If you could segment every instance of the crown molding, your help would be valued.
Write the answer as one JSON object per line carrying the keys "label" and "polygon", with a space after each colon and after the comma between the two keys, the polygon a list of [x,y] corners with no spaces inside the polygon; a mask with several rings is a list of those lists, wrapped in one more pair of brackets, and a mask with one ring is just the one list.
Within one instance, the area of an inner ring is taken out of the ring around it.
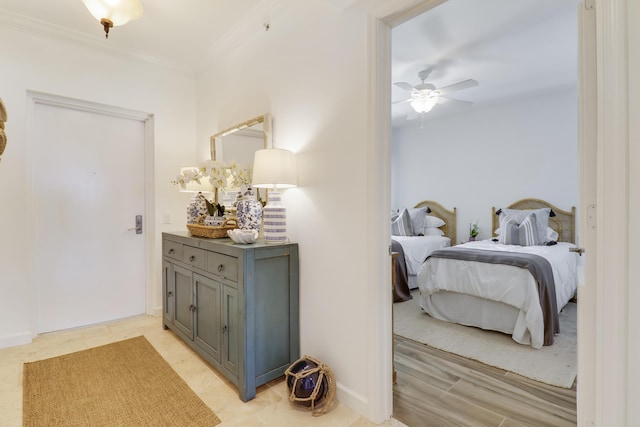
{"label": "crown molding", "polygon": [[55,24],[8,11],[0,8],[0,25],[5,26],[17,31],[35,36],[64,42],[90,48],[99,51],[117,56],[120,56],[141,61],[158,66],[191,75],[195,74],[192,66],[169,59],[156,56],[145,52],[132,49],[124,49],[104,42],[104,37],[84,33],[65,27]]}

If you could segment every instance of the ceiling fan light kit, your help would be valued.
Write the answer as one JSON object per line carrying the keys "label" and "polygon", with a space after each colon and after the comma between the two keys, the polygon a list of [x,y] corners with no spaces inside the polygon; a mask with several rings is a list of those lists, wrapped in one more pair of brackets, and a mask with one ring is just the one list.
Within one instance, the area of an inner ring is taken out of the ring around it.
{"label": "ceiling fan light kit", "polygon": [[461,103],[471,105],[471,102],[459,100],[447,97],[442,95],[472,87],[479,85],[477,81],[472,79],[468,79],[457,83],[439,88],[430,83],[424,83],[431,71],[431,68],[420,71],[418,75],[422,83],[415,86],[405,82],[399,82],[393,83],[398,87],[411,92],[411,97],[404,100],[394,102],[394,104],[400,102],[410,102],[410,106],[418,113],[422,114],[431,111],[436,104],[452,102],[453,103]]}
{"label": "ceiling fan light kit", "polygon": [[126,24],[131,20],[139,19],[143,13],[143,8],[142,3],[138,0],[82,0],[85,5],[90,12],[100,23],[103,27],[105,32],[105,37],[108,38],[110,28]]}
{"label": "ceiling fan light kit", "polygon": [[412,100],[410,104],[413,109],[418,113],[425,113],[430,111],[434,107],[437,102],[429,97],[419,97]]}

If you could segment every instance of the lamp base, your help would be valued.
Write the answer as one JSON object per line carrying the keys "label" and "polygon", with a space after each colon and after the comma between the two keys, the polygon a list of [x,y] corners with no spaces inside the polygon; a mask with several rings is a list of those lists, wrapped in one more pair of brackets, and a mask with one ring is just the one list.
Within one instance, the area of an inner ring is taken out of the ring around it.
{"label": "lamp base", "polygon": [[286,207],[281,202],[281,193],[274,190],[269,192],[267,205],[263,209],[263,236],[265,243],[272,244],[278,244],[289,243],[289,240],[286,235]]}

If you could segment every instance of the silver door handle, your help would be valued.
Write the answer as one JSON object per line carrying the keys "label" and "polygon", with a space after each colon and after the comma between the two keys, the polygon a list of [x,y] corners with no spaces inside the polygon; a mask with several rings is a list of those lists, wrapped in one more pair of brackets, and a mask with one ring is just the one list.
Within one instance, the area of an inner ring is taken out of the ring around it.
{"label": "silver door handle", "polygon": [[576,247],[572,247],[568,249],[570,250],[568,251],[572,252],[577,253],[581,256],[582,256],[582,254],[586,252],[584,248]]}
{"label": "silver door handle", "polygon": [[137,235],[138,234],[142,234],[143,230],[142,225],[142,215],[136,215],[135,220],[135,228],[129,228],[128,231],[135,231]]}

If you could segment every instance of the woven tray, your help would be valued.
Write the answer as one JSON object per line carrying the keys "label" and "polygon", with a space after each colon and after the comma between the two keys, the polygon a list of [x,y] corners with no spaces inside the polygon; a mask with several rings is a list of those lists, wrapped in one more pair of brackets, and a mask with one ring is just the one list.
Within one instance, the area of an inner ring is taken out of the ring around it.
{"label": "woven tray", "polygon": [[226,219],[221,226],[207,226],[203,224],[204,216],[201,216],[196,224],[187,224],[187,227],[192,236],[208,238],[222,238],[227,237],[227,230],[231,230],[237,228],[237,220],[233,218]]}

